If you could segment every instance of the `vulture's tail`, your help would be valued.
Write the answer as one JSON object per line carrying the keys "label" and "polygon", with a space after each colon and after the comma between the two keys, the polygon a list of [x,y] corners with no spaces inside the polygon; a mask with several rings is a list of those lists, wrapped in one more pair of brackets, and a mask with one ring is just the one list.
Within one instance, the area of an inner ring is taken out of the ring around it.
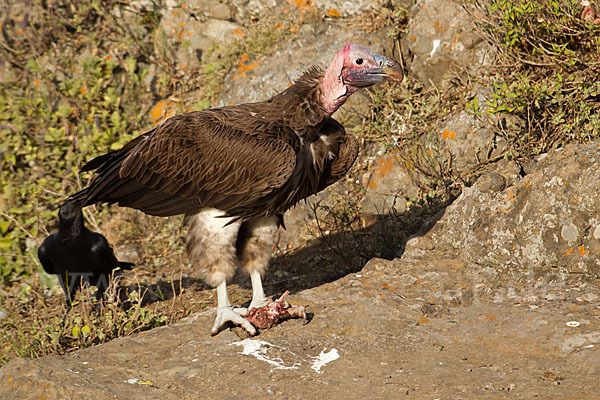
{"label": "vulture's tail", "polygon": [[132,150],[153,131],[150,131],[145,134],[138,137],[129,142],[122,148],[97,157],[89,161],[81,168],[81,172],[92,171],[96,170],[96,177],[88,187],[70,196],[68,200],[77,206],[82,207],[97,203],[105,202],[109,203],[120,202],[126,199],[128,195],[135,194],[143,189],[143,185],[129,179],[122,179],[119,174],[121,166]]}

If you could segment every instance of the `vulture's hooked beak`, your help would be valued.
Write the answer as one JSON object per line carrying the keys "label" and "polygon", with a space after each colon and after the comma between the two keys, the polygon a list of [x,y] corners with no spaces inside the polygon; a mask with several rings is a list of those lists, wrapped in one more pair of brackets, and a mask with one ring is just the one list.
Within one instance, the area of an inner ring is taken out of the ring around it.
{"label": "vulture's hooked beak", "polygon": [[379,67],[372,72],[377,73],[383,75],[386,80],[391,81],[401,81],[403,78],[403,71],[401,66],[399,62],[392,58],[391,58],[377,54],[374,54],[373,57]]}
{"label": "vulture's hooked beak", "polygon": [[[394,59],[380,55],[376,53],[369,54],[373,62],[370,62],[367,67],[363,67],[354,65],[348,68],[344,67],[342,71],[342,76],[345,83],[357,88],[368,87],[383,81],[383,80],[394,81],[401,81],[403,78],[403,71],[399,63]],[[360,57],[356,60],[362,60]]]}

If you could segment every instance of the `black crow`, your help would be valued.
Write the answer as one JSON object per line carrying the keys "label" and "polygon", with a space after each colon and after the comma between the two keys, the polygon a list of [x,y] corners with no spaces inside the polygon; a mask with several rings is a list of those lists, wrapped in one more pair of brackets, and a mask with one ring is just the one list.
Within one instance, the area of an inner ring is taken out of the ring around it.
{"label": "black crow", "polygon": [[59,225],[58,232],[47,237],[38,249],[38,257],[45,271],[50,274],[55,274],[59,276],[59,281],[66,297],[67,305],[67,314],[70,309],[73,297],[82,282],[97,287],[96,298],[100,299],[107,288],[109,280],[114,269],[130,270],[134,263],[118,261],[106,238],[100,234],[85,228],[81,209],[68,200],[63,203],[59,211]]}

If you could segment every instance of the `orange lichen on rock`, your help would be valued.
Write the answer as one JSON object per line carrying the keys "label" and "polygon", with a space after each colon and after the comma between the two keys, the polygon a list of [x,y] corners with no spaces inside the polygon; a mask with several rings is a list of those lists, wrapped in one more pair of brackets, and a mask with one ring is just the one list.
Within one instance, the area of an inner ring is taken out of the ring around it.
{"label": "orange lichen on rock", "polygon": [[234,35],[243,36],[247,33],[241,29],[239,28],[235,28],[237,29],[234,29],[233,33]]}
{"label": "orange lichen on rock", "polygon": [[376,163],[373,174],[372,174],[368,183],[369,189],[374,190],[378,187],[380,181],[393,171],[396,158],[395,156],[388,156],[381,159]]}
{"label": "orange lichen on rock", "polygon": [[444,23],[445,24],[439,23],[441,22],[437,20],[435,21],[434,22],[434,28],[437,33],[440,34],[448,30],[449,28],[448,24]]}
{"label": "orange lichen on rock", "polygon": [[313,8],[313,1],[311,0],[287,0],[289,4],[290,4],[301,10],[303,12],[307,12],[312,10]]}
{"label": "orange lichen on rock", "polygon": [[340,17],[341,15],[341,13],[336,9],[328,9],[327,11],[327,15],[331,17]]}
{"label": "orange lichen on rock", "polygon": [[570,249],[566,251],[564,255],[566,256],[570,255],[573,251],[575,249],[571,248]]}
{"label": "orange lichen on rock", "polygon": [[581,256],[585,256],[590,253],[588,252],[590,251],[585,250],[584,246],[582,245],[578,246],[578,250],[581,255]]}
{"label": "orange lichen on rock", "polygon": [[442,133],[442,138],[445,140],[449,139],[447,138],[454,139],[455,137],[455,132],[453,131],[449,131],[446,127],[445,129]]}
{"label": "orange lichen on rock", "polygon": [[387,283],[383,283],[379,285],[380,287],[391,290],[397,290],[397,288]]}
{"label": "orange lichen on rock", "polygon": [[454,50],[458,44],[459,43],[459,39],[461,35],[461,33],[457,33],[457,34],[452,42],[451,47],[450,45],[451,50]]}
{"label": "orange lichen on rock", "polygon": [[247,73],[255,68],[259,65],[259,60],[255,61],[251,63],[248,63],[249,57],[248,53],[244,53],[241,57],[241,61],[238,61],[238,65],[237,72],[233,79],[236,80],[243,77],[247,77]]}
{"label": "orange lichen on rock", "polygon": [[150,111],[150,116],[154,125],[156,125],[162,122],[166,119],[176,114],[176,103],[170,100],[161,100],[154,105]]}

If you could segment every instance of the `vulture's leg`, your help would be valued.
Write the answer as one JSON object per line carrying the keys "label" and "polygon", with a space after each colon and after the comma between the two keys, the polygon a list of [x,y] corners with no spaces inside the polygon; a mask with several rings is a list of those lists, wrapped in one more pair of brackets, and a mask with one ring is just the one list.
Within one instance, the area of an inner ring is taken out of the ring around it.
{"label": "vulture's leg", "polygon": [[225,213],[215,209],[205,209],[196,214],[186,216],[189,226],[186,238],[186,247],[190,260],[195,267],[199,269],[202,279],[212,286],[217,288],[218,307],[216,320],[211,331],[214,336],[226,322],[230,321],[243,327],[253,336],[256,332],[255,328],[239,314],[234,312],[227,295],[226,286],[226,281],[234,275],[238,263],[236,251],[236,242],[240,225],[239,221],[228,224],[233,219],[220,217]]}
{"label": "vulture's leg", "polygon": [[249,321],[237,312],[237,308],[235,312],[229,301],[226,290],[226,283],[224,279],[217,287],[218,306],[217,311],[217,316],[211,331],[211,335],[216,335],[224,324],[225,322],[229,321],[241,326],[251,335],[256,335],[256,330]]}
{"label": "vulture's leg", "polygon": [[237,244],[237,252],[243,268],[250,276],[253,294],[248,310],[261,307],[268,303],[269,298],[265,296],[262,283],[262,276],[266,268],[271,257],[273,246],[279,223],[279,219],[276,215],[272,217],[264,217],[249,221],[244,222],[241,227],[239,232]]}

